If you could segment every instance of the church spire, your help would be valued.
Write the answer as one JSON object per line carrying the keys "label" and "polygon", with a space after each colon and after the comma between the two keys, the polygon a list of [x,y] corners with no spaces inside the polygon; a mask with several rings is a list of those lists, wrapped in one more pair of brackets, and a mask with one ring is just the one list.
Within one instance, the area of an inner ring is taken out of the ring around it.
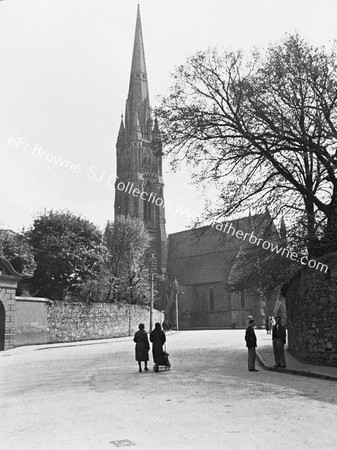
{"label": "church spire", "polygon": [[141,140],[142,137],[140,125],[137,111],[136,110],[135,114],[132,127],[130,134],[130,140],[134,141],[138,141]]}
{"label": "church spire", "polygon": [[134,40],[133,52],[128,96],[126,105],[125,124],[127,139],[129,138],[133,127],[135,115],[137,114],[142,135],[147,136],[147,124],[150,117],[150,109],[148,84],[145,60],[145,56],[141,20],[139,4],[138,4],[136,26]]}
{"label": "church spire", "polygon": [[286,242],[287,238],[287,230],[285,222],[283,216],[282,217],[280,227],[280,236],[283,241]]}
{"label": "church spire", "polygon": [[121,120],[120,127],[117,140],[117,148],[119,148],[124,145],[125,141],[125,129],[123,119],[123,115],[121,115]]}
{"label": "church spire", "polygon": [[[121,119],[116,148],[117,160],[117,179],[115,185],[115,217],[120,215],[133,217],[142,221],[150,233],[152,250],[158,261],[158,271],[164,274],[166,265],[166,246],[164,185],[162,173],[162,141],[159,128],[158,121],[153,122],[150,108],[148,82],[146,69],[140,10],[138,5],[133,48],[129,88],[124,119]],[[129,190],[120,189],[121,186],[130,186]]]}

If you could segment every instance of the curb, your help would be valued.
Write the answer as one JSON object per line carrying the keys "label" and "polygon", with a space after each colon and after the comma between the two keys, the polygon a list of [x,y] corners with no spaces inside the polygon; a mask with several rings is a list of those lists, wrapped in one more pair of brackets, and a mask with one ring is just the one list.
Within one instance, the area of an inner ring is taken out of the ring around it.
{"label": "curb", "polygon": [[269,366],[266,362],[266,361],[262,355],[257,349],[256,351],[256,355],[258,360],[260,364],[263,368],[264,370],[276,372],[281,373],[286,373],[294,375],[303,376],[320,379],[328,380],[333,381],[337,381],[337,377],[335,376],[326,375],[315,372],[300,370],[296,369],[280,368],[276,368]]}
{"label": "curb", "polygon": [[[118,341],[119,342],[128,342],[133,339],[133,335],[129,336],[116,337],[101,339],[96,339],[84,341],[79,341],[57,342],[53,343],[24,345],[20,346],[4,351],[0,352],[0,357],[4,357],[22,353],[22,352],[30,350],[34,352],[37,351],[65,348],[95,345],[114,344]],[[165,334],[170,336],[175,334],[180,333],[180,331],[172,330]]]}
{"label": "curb", "polygon": [[[111,344],[115,342],[106,342],[108,341],[103,342],[99,340],[92,342],[93,341],[83,342],[80,341],[76,342],[69,342],[69,344],[65,344],[61,345],[61,343],[50,344],[49,346],[36,348],[32,351],[39,351],[53,349],[65,348],[74,347],[87,346],[94,345],[98,345]],[[121,340],[118,342],[127,342],[131,339],[125,339],[126,340]],[[115,338],[110,338],[113,339]]]}
{"label": "curb", "polygon": [[[50,344],[46,346],[40,347],[35,348],[33,351],[39,351],[60,348],[74,347],[94,345],[113,344],[117,342],[116,339],[119,339],[118,342],[128,342],[133,339],[133,335],[131,336],[116,337],[105,339],[98,339],[86,341],[71,341],[67,343],[60,343],[62,342]],[[169,335],[177,334],[179,331],[174,330],[169,332]]]}

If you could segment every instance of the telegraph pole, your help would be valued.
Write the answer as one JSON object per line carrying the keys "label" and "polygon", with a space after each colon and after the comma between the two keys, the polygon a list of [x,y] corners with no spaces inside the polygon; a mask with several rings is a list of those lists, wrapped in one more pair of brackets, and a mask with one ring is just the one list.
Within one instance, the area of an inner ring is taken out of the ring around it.
{"label": "telegraph pole", "polygon": [[149,261],[149,273],[150,293],[150,330],[149,330],[151,333],[153,326],[153,301],[154,301],[153,297],[154,279],[154,275],[157,269],[157,260],[154,255],[155,254],[152,254]]}
{"label": "telegraph pole", "polygon": [[178,300],[179,284],[176,278],[174,281],[174,296],[175,300],[176,318],[176,329],[178,332],[179,326],[178,307]]}

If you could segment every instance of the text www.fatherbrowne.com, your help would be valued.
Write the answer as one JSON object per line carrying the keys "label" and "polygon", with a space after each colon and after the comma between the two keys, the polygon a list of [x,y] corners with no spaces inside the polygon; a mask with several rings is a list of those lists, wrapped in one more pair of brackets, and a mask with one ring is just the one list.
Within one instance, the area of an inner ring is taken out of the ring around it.
{"label": "text www.fatherbrowne.com", "polygon": [[[232,235],[239,239],[246,240],[253,245],[260,246],[264,249],[298,262],[301,264],[317,270],[327,272],[328,270],[328,266],[313,259],[308,260],[307,256],[300,256],[297,252],[292,252],[288,249],[263,239],[255,236],[253,232],[247,233],[239,229],[237,231],[230,221],[221,223],[213,222],[210,226],[222,232]],[[157,206],[166,208],[167,210],[171,209],[172,204],[169,202],[165,202],[153,192],[149,193],[146,192],[134,187],[134,183],[129,182],[125,183],[121,181],[116,184],[118,190],[134,196],[146,201],[153,203]],[[180,206],[176,205],[175,213],[187,216],[192,219],[196,219],[196,215],[194,212]]]}
{"label": "text www.fatherbrowne.com", "polygon": [[[303,265],[327,273],[328,266],[313,259],[309,259],[305,256],[298,255],[296,252],[292,252],[287,248],[279,246],[261,238],[256,237],[253,233],[246,233],[239,229],[237,231],[231,222],[222,222],[224,223],[213,222],[210,226],[222,232],[232,235],[239,239],[246,240],[253,245],[260,246],[264,249],[298,262]],[[42,146],[38,144],[34,146],[27,143],[24,137],[17,138],[12,137],[7,140],[9,145],[17,149],[21,148],[24,153],[29,153],[33,156],[39,159],[68,170],[74,173],[79,174],[82,170],[81,166],[70,161],[59,157],[50,152],[43,150]],[[172,207],[172,203],[161,198],[154,192],[149,193],[136,188],[132,182],[128,182],[118,181],[114,175],[110,175],[107,179],[108,187],[115,187],[119,190],[139,198],[144,201],[150,202],[169,211]],[[197,214],[181,206],[175,205],[175,213],[190,218],[188,219],[197,220]],[[105,177],[105,170],[99,178],[97,175],[98,167],[90,167],[88,174],[88,178],[97,182],[102,182]]]}
{"label": "text www.fatherbrowne.com", "polygon": [[328,270],[328,266],[324,264],[313,259],[309,260],[307,256],[301,256],[296,252],[292,252],[287,248],[278,245],[271,242],[255,236],[253,232],[247,233],[239,229],[238,230],[233,226],[231,222],[227,222],[221,223],[214,222],[210,225],[219,231],[232,235],[239,239],[246,240],[252,245],[261,246],[264,250],[269,250],[273,253],[289,258],[293,261],[296,261],[303,265],[320,271],[326,273]]}

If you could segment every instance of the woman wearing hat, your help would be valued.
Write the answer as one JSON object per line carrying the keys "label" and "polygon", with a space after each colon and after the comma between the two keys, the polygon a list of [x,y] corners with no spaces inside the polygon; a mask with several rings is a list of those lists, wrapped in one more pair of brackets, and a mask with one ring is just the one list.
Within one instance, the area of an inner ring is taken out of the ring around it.
{"label": "woman wearing hat", "polygon": [[144,370],[146,371],[150,370],[147,367],[147,362],[149,359],[148,353],[150,348],[150,346],[144,324],[140,323],[138,327],[139,329],[135,334],[133,339],[136,344],[135,351],[135,358],[138,363],[139,368],[139,372],[142,372],[141,363],[143,360],[145,365]]}
{"label": "woman wearing hat", "polygon": [[164,332],[161,328],[161,327],[160,323],[156,323],[155,326],[154,330],[150,333],[150,341],[152,342],[152,346],[153,358],[155,365],[155,372],[159,372],[159,365],[161,365],[165,364],[164,357],[163,349],[163,345],[166,341],[166,337]]}

